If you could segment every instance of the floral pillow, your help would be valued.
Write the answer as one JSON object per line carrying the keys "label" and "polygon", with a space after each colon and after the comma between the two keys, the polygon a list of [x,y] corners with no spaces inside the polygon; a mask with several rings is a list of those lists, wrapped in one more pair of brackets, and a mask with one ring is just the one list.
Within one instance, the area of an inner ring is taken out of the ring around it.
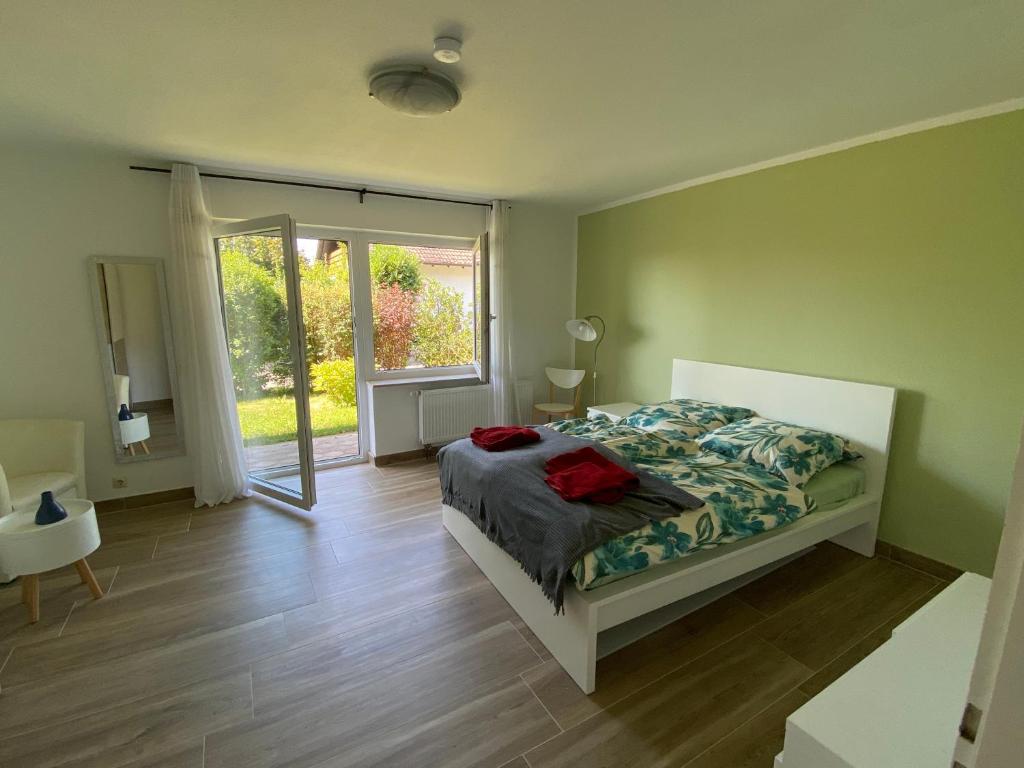
{"label": "floral pillow", "polygon": [[752,417],[726,425],[699,437],[697,441],[702,448],[730,458],[761,466],[800,488],[817,473],[837,462],[862,458],[845,438],[826,432],[756,417]]}
{"label": "floral pillow", "polygon": [[727,406],[686,399],[677,399],[640,407],[618,423],[650,432],[656,432],[661,436],[674,441],[692,440],[708,432],[738,420],[747,418],[753,415],[752,411],[746,408]]}

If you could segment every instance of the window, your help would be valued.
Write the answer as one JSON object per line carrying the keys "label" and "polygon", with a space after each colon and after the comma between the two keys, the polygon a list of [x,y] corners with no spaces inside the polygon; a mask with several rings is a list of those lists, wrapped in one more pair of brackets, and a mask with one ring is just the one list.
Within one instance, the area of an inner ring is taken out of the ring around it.
{"label": "window", "polygon": [[486,345],[486,313],[487,285],[482,271],[486,265],[486,254],[481,255],[479,248],[458,242],[421,244],[410,242],[392,242],[383,239],[368,242],[368,255],[373,325],[373,368],[375,372],[403,371],[414,375],[432,369],[448,369],[452,372],[476,370],[479,376]]}

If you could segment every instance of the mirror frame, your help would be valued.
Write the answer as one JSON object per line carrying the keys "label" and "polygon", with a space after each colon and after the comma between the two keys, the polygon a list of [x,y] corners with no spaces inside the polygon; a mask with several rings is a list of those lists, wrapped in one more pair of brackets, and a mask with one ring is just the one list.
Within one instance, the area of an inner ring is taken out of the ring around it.
{"label": "mirror frame", "polygon": [[[107,408],[111,429],[115,459],[119,463],[133,463],[186,455],[184,427],[182,422],[173,338],[169,312],[169,302],[163,257],[92,256],[88,258],[89,281],[93,298],[94,320],[106,391]],[[104,314],[97,273],[100,266],[109,265],[148,265],[155,268],[164,340],[172,402],[174,403],[177,447],[156,453],[138,453],[132,456],[122,444],[117,413],[119,406],[116,402],[113,361],[104,329],[108,322]]]}

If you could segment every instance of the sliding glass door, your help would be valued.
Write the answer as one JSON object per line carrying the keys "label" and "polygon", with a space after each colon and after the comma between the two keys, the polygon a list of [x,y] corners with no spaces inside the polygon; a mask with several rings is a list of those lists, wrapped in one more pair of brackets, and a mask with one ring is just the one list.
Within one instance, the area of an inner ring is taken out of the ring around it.
{"label": "sliding glass door", "polygon": [[219,266],[226,336],[249,477],[257,491],[308,511],[316,502],[313,468],[313,452],[309,392],[309,371],[306,358],[307,342],[303,318],[295,224],[288,215],[280,215],[216,226],[214,237]]}

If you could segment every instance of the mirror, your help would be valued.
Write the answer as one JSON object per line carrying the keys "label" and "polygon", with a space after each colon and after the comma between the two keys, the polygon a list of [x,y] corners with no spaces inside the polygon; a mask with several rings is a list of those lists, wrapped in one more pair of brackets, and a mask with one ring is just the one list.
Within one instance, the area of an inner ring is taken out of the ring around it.
{"label": "mirror", "polygon": [[105,407],[110,416],[116,459],[121,463],[163,458],[184,453],[183,431],[175,407],[177,386],[163,262],[160,258],[95,257],[90,260],[89,272],[95,307],[97,328],[107,393]]}

